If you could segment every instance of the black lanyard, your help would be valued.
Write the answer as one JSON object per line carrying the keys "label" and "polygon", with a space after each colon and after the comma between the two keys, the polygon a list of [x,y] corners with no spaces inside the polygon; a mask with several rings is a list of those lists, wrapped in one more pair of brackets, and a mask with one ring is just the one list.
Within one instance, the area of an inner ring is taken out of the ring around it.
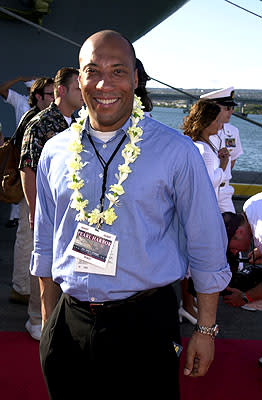
{"label": "black lanyard", "polygon": [[97,157],[103,168],[104,173],[103,174],[102,192],[100,200],[100,212],[103,212],[104,206],[104,201],[106,189],[107,178],[108,168],[110,164],[120,148],[124,141],[126,137],[126,134],[124,135],[112,154],[108,161],[106,162],[100,154],[96,148],[90,133],[87,132],[87,135],[90,142],[93,147]]}

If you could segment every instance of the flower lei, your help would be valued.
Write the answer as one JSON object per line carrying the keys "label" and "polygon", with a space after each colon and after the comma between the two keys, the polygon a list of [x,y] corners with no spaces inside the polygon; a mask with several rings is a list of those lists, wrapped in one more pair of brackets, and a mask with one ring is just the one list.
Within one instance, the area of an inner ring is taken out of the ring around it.
{"label": "flower lei", "polygon": [[71,198],[71,207],[79,212],[76,216],[76,221],[88,221],[89,225],[94,225],[101,226],[102,222],[111,225],[117,218],[114,207],[119,205],[119,197],[125,193],[122,184],[127,178],[132,171],[129,164],[134,162],[140,154],[140,148],[136,145],[141,139],[144,130],[137,126],[138,122],[144,118],[143,106],[140,98],[135,95],[131,117],[132,125],[127,131],[129,138],[129,143],[127,143],[122,151],[122,156],[124,159],[124,163],[118,166],[119,174],[114,174],[117,180],[116,184],[110,186],[109,193],[105,194],[109,201],[109,205],[107,209],[101,212],[96,208],[89,212],[85,211],[88,204],[88,199],[84,199],[80,190],[84,185],[84,180],[80,177],[79,173],[86,164],[82,163],[81,153],[83,150],[83,146],[81,142],[82,136],[82,130],[85,125],[85,121],[88,116],[88,110],[83,107],[79,112],[80,118],[76,118],[76,123],[71,124],[72,138],[69,145],[69,149],[73,154],[72,159],[65,161],[69,171],[67,178],[69,182],[67,186],[73,191]]}

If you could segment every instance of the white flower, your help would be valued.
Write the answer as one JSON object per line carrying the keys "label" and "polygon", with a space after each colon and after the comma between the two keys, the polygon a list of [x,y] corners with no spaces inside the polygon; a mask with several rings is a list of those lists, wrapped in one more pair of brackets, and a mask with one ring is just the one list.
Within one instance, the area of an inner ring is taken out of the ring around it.
{"label": "white flower", "polygon": [[81,162],[81,157],[78,155],[77,154],[74,158],[68,161],[67,160],[67,164],[68,168],[72,170],[73,171],[77,171],[81,169],[82,169],[83,165],[82,160]]}
{"label": "white flower", "polygon": [[84,185],[84,181],[82,180],[78,181],[73,181],[69,182],[67,186],[68,186],[69,189],[76,190],[77,188],[77,190],[81,189]]}
{"label": "white flower", "polygon": [[81,210],[76,216],[76,221],[84,221],[88,219],[88,214],[83,210]]}
{"label": "white flower", "polygon": [[110,194],[112,193],[107,193],[109,194],[106,194],[107,199],[110,201],[109,208],[110,208],[115,205],[118,205],[119,201],[119,197],[116,195]]}
{"label": "white flower", "polygon": [[112,225],[115,220],[117,219],[117,215],[115,213],[114,208],[108,208],[104,213],[104,220],[106,224],[111,225]]}
{"label": "white flower", "polygon": [[75,141],[70,142],[70,143],[68,147],[69,151],[73,152],[74,153],[81,153],[83,150],[83,145],[82,145],[80,140],[78,141],[75,140]]}
{"label": "white flower", "polygon": [[103,213],[100,213],[98,209],[95,208],[89,215],[88,220],[89,224],[91,225],[99,223],[102,217],[103,217]]}
{"label": "white flower", "polygon": [[78,114],[79,115],[81,120],[85,120],[88,116],[88,109],[83,106],[79,111]]}
{"label": "white flower", "polygon": [[128,174],[132,172],[132,171],[128,165],[124,164],[120,165],[118,167],[119,172],[122,173],[126,173]]}
{"label": "white flower", "polygon": [[124,189],[123,189],[122,185],[118,184],[113,184],[115,185],[110,185],[110,191],[113,191],[111,192],[118,194],[116,195],[121,195],[125,193]]}
{"label": "white flower", "polygon": [[81,124],[77,122],[74,122],[71,126],[71,131],[73,135],[79,135],[79,134],[82,130],[83,128]]}

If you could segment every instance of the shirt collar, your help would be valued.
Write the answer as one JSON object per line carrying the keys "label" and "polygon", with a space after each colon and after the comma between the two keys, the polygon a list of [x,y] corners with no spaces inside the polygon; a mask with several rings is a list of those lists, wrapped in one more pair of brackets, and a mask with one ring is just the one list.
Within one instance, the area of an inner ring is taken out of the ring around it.
{"label": "shirt collar", "polygon": [[[128,119],[121,128],[119,128],[114,136],[110,139],[109,139],[107,143],[108,143],[112,141],[117,137],[120,135],[126,134],[128,136],[127,130],[131,125],[131,118],[128,118]],[[85,132],[90,133],[89,126],[90,128],[90,122],[89,117],[88,117],[85,122],[85,124],[81,134],[81,141],[84,133]],[[102,142],[99,138],[95,137],[93,137],[93,140],[100,143],[101,142],[102,144]]]}

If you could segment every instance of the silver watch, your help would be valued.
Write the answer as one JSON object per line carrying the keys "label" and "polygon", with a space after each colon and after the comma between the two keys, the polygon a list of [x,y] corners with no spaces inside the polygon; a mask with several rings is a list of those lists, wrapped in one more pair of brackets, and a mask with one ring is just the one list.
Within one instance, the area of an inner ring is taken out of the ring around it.
{"label": "silver watch", "polygon": [[246,304],[250,302],[249,301],[247,297],[245,292],[242,292],[241,295],[242,300],[243,299]]}
{"label": "silver watch", "polygon": [[203,334],[211,336],[213,338],[215,338],[219,332],[219,326],[216,324],[210,327],[204,326],[197,324],[196,324],[194,328],[195,333],[196,332],[199,332]]}

